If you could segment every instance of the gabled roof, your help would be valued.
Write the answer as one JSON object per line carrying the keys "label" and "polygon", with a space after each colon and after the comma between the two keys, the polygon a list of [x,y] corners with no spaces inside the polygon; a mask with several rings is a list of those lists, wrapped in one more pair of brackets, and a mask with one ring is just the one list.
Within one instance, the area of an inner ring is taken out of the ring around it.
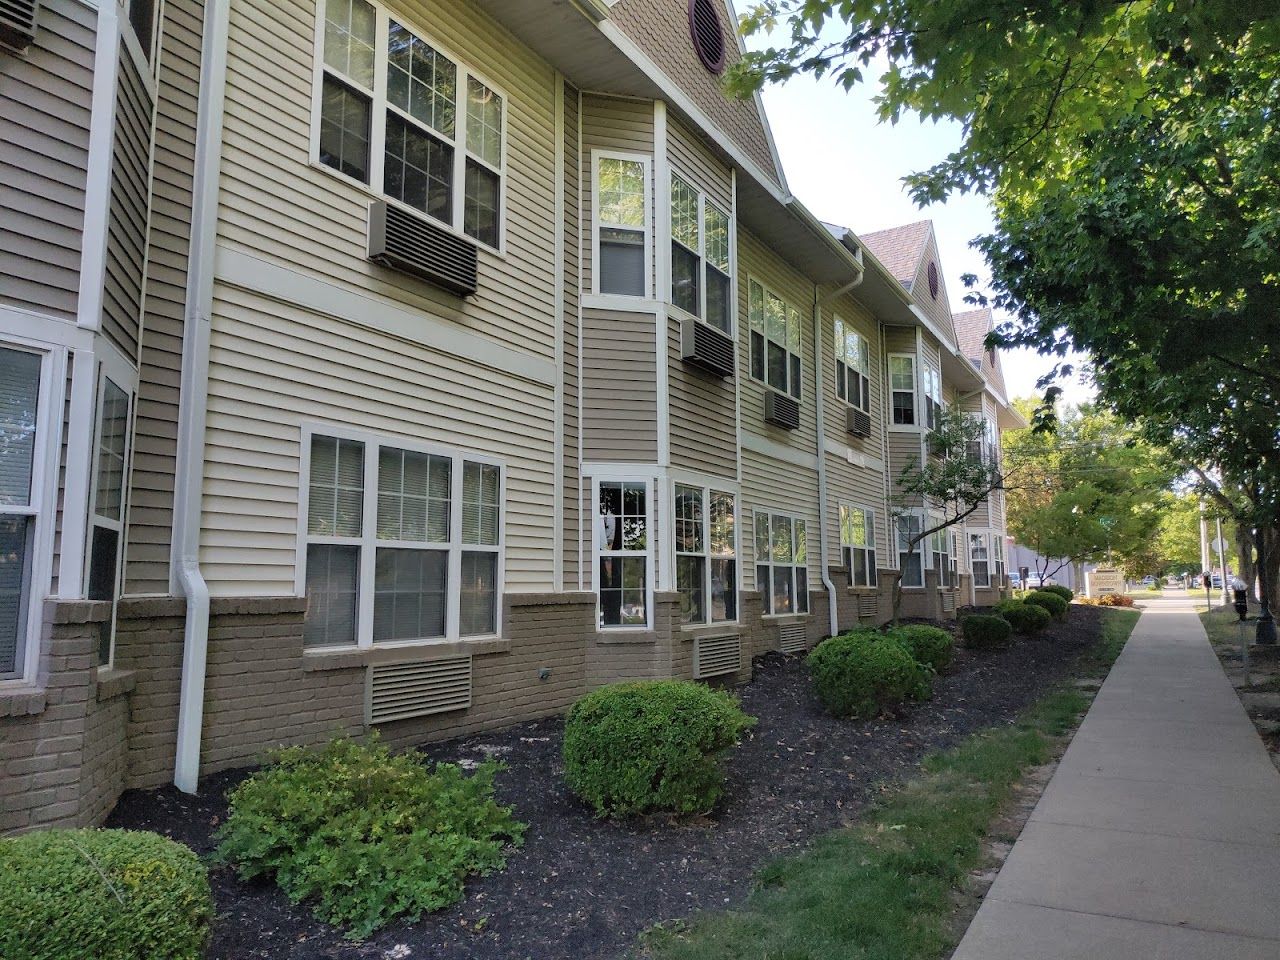
{"label": "gabled roof", "polygon": [[985,345],[985,338],[995,325],[991,308],[981,308],[952,315],[961,352],[975,367],[983,373],[1002,399],[1008,400],[1007,389],[1003,376],[999,352],[988,350]]}
{"label": "gabled roof", "polygon": [[860,238],[872,253],[906,289],[910,291],[931,232],[931,221],[925,220],[918,222],[861,235]]}

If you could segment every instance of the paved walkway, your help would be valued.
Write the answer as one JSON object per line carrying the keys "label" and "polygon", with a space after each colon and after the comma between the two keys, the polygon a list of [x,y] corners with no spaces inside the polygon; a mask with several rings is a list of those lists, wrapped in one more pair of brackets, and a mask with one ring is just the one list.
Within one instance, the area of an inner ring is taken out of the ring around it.
{"label": "paved walkway", "polygon": [[1095,701],[952,960],[1277,960],[1280,956],[1280,777],[1215,657],[1189,600],[1180,593],[1152,602]]}

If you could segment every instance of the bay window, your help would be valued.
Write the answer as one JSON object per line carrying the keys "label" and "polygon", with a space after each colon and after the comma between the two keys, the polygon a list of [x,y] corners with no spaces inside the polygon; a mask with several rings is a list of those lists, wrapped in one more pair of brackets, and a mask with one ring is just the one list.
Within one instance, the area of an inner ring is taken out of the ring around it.
{"label": "bay window", "polygon": [[992,532],[991,537],[992,586],[1000,587],[1004,586],[1005,566],[1004,537],[997,532]]}
{"label": "bay window", "polygon": [[595,153],[594,159],[595,207],[595,237],[594,280],[596,293],[641,297],[648,296],[650,263],[649,244],[649,161],[648,157]]}
{"label": "bay window", "polygon": [[893,421],[894,425],[913,425],[917,422],[916,405],[915,358],[909,355],[890,355],[888,360],[889,366]]}
{"label": "bay window", "polygon": [[[950,546],[947,530],[939,530],[929,535],[929,546],[931,566],[936,571],[938,587],[946,587],[950,586],[951,567]],[[939,522],[931,518],[930,524]]]}
{"label": "bay window", "polygon": [[672,282],[671,303],[726,333],[731,333],[730,235],[728,214],[677,175],[673,175],[671,185],[671,229],[672,237],[671,276]]}
{"label": "bay window", "polygon": [[959,533],[951,532],[949,536],[949,544],[950,548],[948,570],[947,587],[959,587],[959,576],[958,559],[960,555],[961,542]]}
{"label": "bay window", "polygon": [[[96,461],[89,535],[87,599],[115,603],[119,595],[123,546],[124,500],[130,403],[130,395],[105,376],[100,381],[99,413],[96,428]],[[105,666],[112,662],[112,627],[109,621],[102,633],[98,651],[98,664]]]}
{"label": "bay window", "polygon": [[971,567],[975,587],[989,587],[991,583],[987,538],[987,534],[969,534]]}
{"label": "bay window", "polygon": [[787,303],[784,299],[753,279],[749,282],[748,293],[751,375],[779,392],[788,393],[797,400],[801,400],[802,340],[802,316],[799,310]]}
{"label": "bay window", "polygon": [[305,646],[320,647],[454,639],[498,634],[502,559],[502,469],[499,464],[461,454],[420,449],[374,438],[316,434],[307,437],[309,482],[306,509],[305,591],[308,603],[304,632]]}
{"label": "bay window", "polygon": [[317,72],[317,126],[314,156],[321,163],[496,250],[501,245],[504,165],[505,97],[382,7],[363,0],[325,0]]}
{"label": "bay window", "polygon": [[596,585],[599,598],[599,628],[646,628],[650,626],[650,591],[652,571],[650,535],[650,485],[648,481],[600,480],[596,486]]}
{"label": "bay window", "polygon": [[40,492],[37,480],[45,411],[40,408],[43,371],[43,354],[0,345],[0,465],[0,680],[22,679],[26,667],[28,634],[31,621],[35,533],[40,511]]}
{"label": "bay window", "polygon": [[936,429],[940,425],[943,407],[942,402],[942,385],[941,374],[938,368],[929,363],[925,363],[922,373],[924,401],[925,405],[925,425],[930,430]]}
{"label": "bay window", "polygon": [[735,517],[735,498],[732,493],[701,487],[678,484],[675,488],[676,587],[681,597],[681,621],[690,624],[736,621],[737,579]]}
{"label": "bay window", "polygon": [[899,568],[902,574],[901,583],[902,587],[920,587],[924,585],[924,565],[923,560],[924,540],[917,542],[914,548],[910,546],[912,539],[918,537],[924,528],[922,515],[914,513],[901,514],[897,519],[897,535]]}
{"label": "bay window", "polygon": [[755,555],[757,588],[762,594],[764,613],[773,615],[805,614],[809,612],[807,577],[807,534],[805,520],[786,515],[757,510],[754,515],[755,527]]}
{"label": "bay window", "polygon": [[839,509],[841,543],[849,573],[849,585],[857,587],[875,587],[877,583],[877,561],[874,537],[874,513],[870,509],[842,504]]}
{"label": "bay window", "polygon": [[867,340],[838,317],[835,320],[835,341],[836,387],[838,397],[850,405],[868,413],[870,412],[870,352]]}

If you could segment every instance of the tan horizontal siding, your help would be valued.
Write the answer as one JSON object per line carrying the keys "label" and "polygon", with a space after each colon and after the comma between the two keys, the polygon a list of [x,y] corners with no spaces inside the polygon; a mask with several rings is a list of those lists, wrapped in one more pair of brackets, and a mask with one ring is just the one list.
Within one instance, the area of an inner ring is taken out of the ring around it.
{"label": "tan horizontal siding", "polygon": [[724,478],[732,478],[737,476],[737,440],[734,380],[719,378],[702,372],[681,360],[681,320],[673,317],[668,320],[668,371],[670,455],[672,466]]}
{"label": "tan horizontal siding", "polygon": [[583,364],[583,399],[582,416],[583,456],[586,461],[609,462],[620,461],[655,463],[657,459],[656,323],[654,315],[584,309],[582,336]]}
{"label": "tan horizontal siding", "polygon": [[820,553],[817,470],[810,470],[745,449],[742,456],[743,468],[741,519],[743,524],[742,545],[745,564],[744,583],[750,588],[756,585],[755,568],[754,516],[756,511],[785,513],[806,520],[807,551],[810,590],[819,586]]}
{"label": "tan horizontal siding", "polygon": [[875,543],[879,556],[883,556],[887,545],[884,535],[886,509],[882,474],[849,463],[837,457],[827,456],[829,562],[836,565],[843,564],[839,526],[839,506],[846,505],[869,508],[875,511],[876,519]]}
{"label": "tan horizontal siding", "polygon": [[701,138],[677,121],[671,120],[668,127],[668,142],[669,158],[672,170],[692,185],[701,190],[727,214],[732,211],[732,181],[729,169],[714,156]]}
{"label": "tan horizontal siding", "polygon": [[564,141],[562,145],[565,177],[563,202],[565,218],[563,226],[564,263],[563,438],[564,457],[563,506],[563,588],[578,589],[581,574],[578,550],[582,480],[579,454],[580,426],[579,408],[580,388],[578,373],[581,340],[579,326],[581,278],[581,179],[579,91],[566,83],[564,91]]}

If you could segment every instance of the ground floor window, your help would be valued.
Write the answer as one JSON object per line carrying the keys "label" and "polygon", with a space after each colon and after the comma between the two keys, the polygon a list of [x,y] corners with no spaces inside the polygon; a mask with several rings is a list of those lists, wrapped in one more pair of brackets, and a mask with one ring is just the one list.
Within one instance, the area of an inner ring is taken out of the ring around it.
{"label": "ground floor window", "polygon": [[737,585],[735,514],[735,498],[732,493],[704,487],[677,484],[675,488],[675,526],[676,586],[681,598],[681,622],[692,624],[736,621],[737,617]]}
{"label": "ground floor window", "polygon": [[[931,564],[937,575],[938,586],[943,587],[950,586],[951,563],[949,539],[946,530],[939,530],[932,533],[928,538]],[[931,523],[940,522],[931,518]]]}
{"label": "ground floor window", "polygon": [[950,550],[948,568],[947,587],[959,587],[958,559],[960,555],[960,538],[958,533],[952,532],[949,535]]}
{"label": "ground floor window", "polygon": [[[87,599],[114,603],[119,598],[123,547],[125,481],[127,466],[131,395],[106,376],[100,378],[93,481],[91,519],[89,529]],[[112,661],[113,617],[104,625],[97,654],[99,666],[108,666]]]}
{"label": "ground floor window", "polygon": [[1004,538],[997,532],[993,532],[991,536],[992,552],[991,550],[992,574],[994,585],[1002,587],[1004,583],[1005,567]]}
{"label": "ground floor window", "polygon": [[306,434],[307,474],[305,565],[306,620],[303,640],[310,647],[360,645],[492,635],[498,633],[503,549],[502,523],[503,471],[501,464],[474,456],[357,434],[343,435],[318,431]]}
{"label": "ground floor window", "polygon": [[652,561],[650,535],[651,484],[645,480],[598,480],[596,484],[596,554],[600,628],[647,628],[650,624]]}
{"label": "ground floor window", "polygon": [[755,552],[757,588],[761,593],[765,613],[777,615],[809,612],[807,573],[807,533],[805,520],[758,509],[755,513]]}
{"label": "ground floor window", "polygon": [[874,513],[870,509],[846,505],[840,505],[840,518],[841,542],[849,572],[849,586],[875,587],[877,583],[877,560],[874,542]]}
{"label": "ground floor window", "polygon": [[972,573],[975,587],[989,587],[991,583],[990,576],[991,572],[986,534],[969,534]]}
{"label": "ground floor window", "polygon": [[924,540],[919,541],[913,550],[909,548],[913,538],[918,537],[923,529],[923,519],[920,514],[906,513],[897,518],[897,532],[899,568],[902,574],[901,583],[902,587],[920,587],[924,585]]}

